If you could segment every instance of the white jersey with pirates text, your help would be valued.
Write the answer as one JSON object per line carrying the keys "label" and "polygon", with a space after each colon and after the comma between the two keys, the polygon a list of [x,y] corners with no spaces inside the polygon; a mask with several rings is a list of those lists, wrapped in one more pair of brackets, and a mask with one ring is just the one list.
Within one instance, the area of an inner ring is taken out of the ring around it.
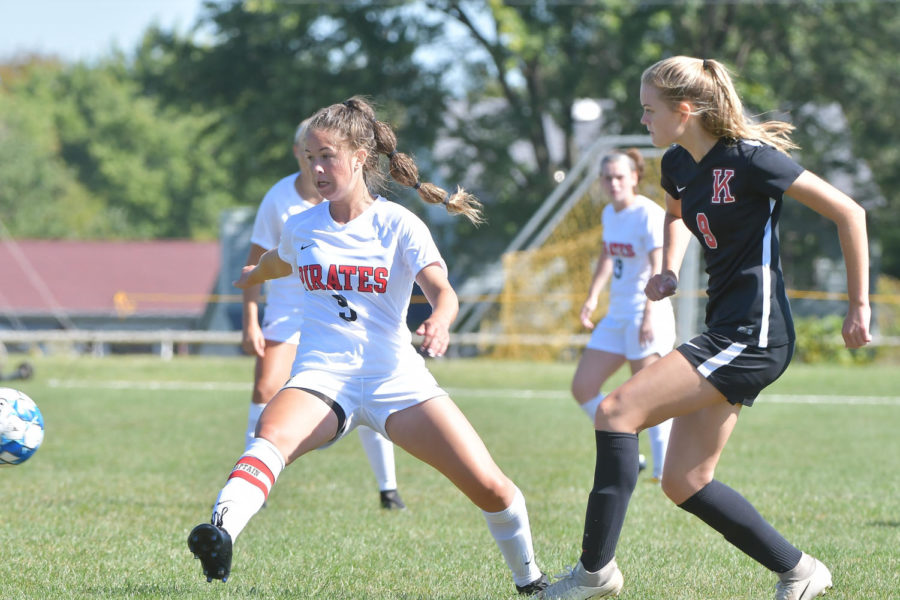
{"label": "white jersey with pirates text", "polygon": [[411,363],[419,365],[425,364],[411,344],[411,333],[406,324],[406,315],[415,277],[426,266],[436,264],[446,270],[446,266],[425,224],[409,210],[379,196],[364,213],[345,224],[337,224],[331,216],[328,203],[322,203],[288,219],[279,247],[279,256],[293,266],[293,277],[299,280],[304,294],[304,329],[297,352],[293,373],[303,369],[319,369],[356,376],[367,376],[391,373]]}

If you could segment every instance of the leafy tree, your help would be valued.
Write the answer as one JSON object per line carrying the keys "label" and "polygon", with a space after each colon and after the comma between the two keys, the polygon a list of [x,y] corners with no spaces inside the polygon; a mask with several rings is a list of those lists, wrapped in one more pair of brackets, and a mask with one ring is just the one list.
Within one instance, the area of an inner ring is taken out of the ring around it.
{"label": "leafy tree", "polygon": [[[427,5],[458,20],[469,31],[468,41],[484,48],[481,60],[472,64],[468,106],[484,103],[486,97],[503,98],[505,105],[484,118],[474,117],[459,131],[467,149],[465,160],[485,164],[479,172],[486,186],[497,192],[506,240],[547,194],[551,171],[572,165],[572,101],[580,96],[614,100],[614,107],[604,115],[611,133],[643,133],[637,96],[641,70],[662,57],[679,54],[718,58],[734,68],[738,87],[751,113],[767,118],[789,118],[799,126],[795,137],[803,148],[797,155],[804,165],[842,184],[856,179],[856,197],[870,208],[873,233],[883,242],[883,269],[896,276],[900,271],[900,200],[892,191],[897,189],[898,129],[900,65],[896,60],[897,41],[900,37],[900,14],[893,3],[871,1],[828,3],[806,0],[790,3],[719,3],[698,1],[637,3],[613,0],[577,3],[509,3],[493,0],[486,4],[448,0],[428,0]],[[785,256],[798,285],[810,283],[812,259],[821,254],[836,255],[835,235],[821,236],[824,220],[789,202],[782,228]],[[547,146],[546,118],[551,120],[563,131],[565,154],[554,161]],[[516,139],[527,139],[532,149],[532,161],[515,160],[509,153]],[[876,186],[861,184],[853,156],[867,162]],[[835,104],[846,119],[846,128],[835,128]],[[887,200],[879,206],[880,190]]]}
{"label": "leafy tree", "polygon": [[[425,178],[447,185],[462,182],[487,203],[489,225],[476,231],[454,219],[447,227],[458,251],[478,261],[500,252],[553,188],[552,172],[569,169],[577,157],[571,106],[578,97],[610,99],[603,123],[610,133],[643,133],[637,96],[641,70],[663,56],[682,54],[719,58],[732,67],[750,113],[786,115],[798,125],[799,159],[824,176],[841,170],[848,181],[862,172],[850,159],[858,156],[870,167],[875,186],[856,194],[865,203],[884,195],[882,206],[870,203],[872,232],[884,243],[884,269],[900,276],[900,213],[897,129],[900,71],[896,56],[900,17],[894,3],[865,0],[857,2],[632,2],[628,0],[505,2],[498,0],[351,1],[336,3],[297,3],[272,0],[208,1],[194,33],[185,37],[153,27],[130,62],[119,56],[95,67],[37,63],[20,70],[0,70],[0,199],[5,221],[53,235],[60,231],[119,236],[213,236],[217,210],[236,203],[255,205],[272,182],[296,167],[288,149],[294,126],[315,109],[358,93],[372,97],[384,119],[396,126],[402,149],[416,155]],[[822,222],[803,209],[788,208],[782,232],[786,256],[799,280],[814,256],[838,251],[823,243]],[[41,197],[44,203],[69,201],[64,222],[32,218],[38,204],[16,200]],[[394,196],[438,223],[445,222],[404,190]],[[549,143],[554,131],[562,132],[562,145]]]}
{"label": "leafy tree", "polygon": [[134,72],[147,92],[158,96],[169,107],[215,115],[206,133],[219,136],[232,154],[218,157],[231,174],[234,193],[244,203],[255,205],[273,182],[297,167],[289,149],[295,126],[317,109],[359,94],[369,96],[375,103],[380,118],[394,125],[402,149],[420,156],[425,180],[430,177],[428,149],[433,145],[446,98],[439,85],[439,74],[424,70],[414,58],[420,39],[432,35],[434,27],[423,23],[407,5],[380,7],[370,2],[320,3],[245,2],[232,0],[208,4],[198,26],[211,34],[209,41],[201,42],[156,30],[149,31],[135,61]]}
{"label": "leafy tree", "polygon": [[100,67],[44,65],[26,68],[23,75],[4,87],[0,102],[9,105],[0,118],[0,129],[5,137],[4,152],[10,155],[1,168],[9,173],[0,189],[0,203],[9,205],[13,232],[18,236],[96,238],[213,238],[217,235],[219,212],[233,202],[218,168],[211,159],[209,149],[214,140],[197,143],[198,134],[205,126],[204,121],[161,109],[155,100],[141,95],[137,84],[128,77],[121,63],[111,62]]}
{"label": "leafy tree", "polygon": [[7,230],[17,237],[70,237],[73,232],[82,233],[90,229],[90,225],[102,212],[102,206],[91,198],[74,173],[58,154],[58,138],[50,120],[46,114],[47,102],[37,102],[34,97],[10,93],[10,88],[16,87],[26,80],[50,81],[62,68],[58,63],[32,57],[22,64],[5,65],[2,74],[3,85],[0,89],[0,215]]}

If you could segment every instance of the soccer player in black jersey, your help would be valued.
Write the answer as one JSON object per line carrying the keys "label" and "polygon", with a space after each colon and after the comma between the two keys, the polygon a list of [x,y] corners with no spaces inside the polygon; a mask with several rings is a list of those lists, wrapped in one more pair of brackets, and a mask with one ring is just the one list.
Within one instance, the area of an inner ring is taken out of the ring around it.
{"label": "soccer player in black jersey", "polygon": [[767,522],[742,495],[713,478],[716,465],[743,406],[750,406],[760,391],[784,372],[791,358],[795,336],[780,265],[777,226],[784,194],[835,222],[846,265],[849,305],[842,332],[846,347],[857,348],[869,343],[868,248],[864,210],[850,198],[789,158],[791,125],[780,121],[748,122],[726,67],[717,61],[673,56],[646,69],[641,80],[642,120],[657,147],[670,147],[662,159],[662,180],[667,206],[662,272],[650,279],[644,291],[652,301],[674,294],[680,265],[691,233],[702,243],[709,278],[706,331],[636,374],[604,399],[595,416],[597,455],[594,484],[588,500],[580,561],[568,575],[544,590],[542,598],[588,599],[618,595],[624,581],[613,557],[638,473],[637,433],[668,418],[674,418],[662,481],[663,492],[679,507],[698,516],[746,554],[778,575],[775,600],[807,600],[823,594],[833,583],[826,565],[793,546]]}

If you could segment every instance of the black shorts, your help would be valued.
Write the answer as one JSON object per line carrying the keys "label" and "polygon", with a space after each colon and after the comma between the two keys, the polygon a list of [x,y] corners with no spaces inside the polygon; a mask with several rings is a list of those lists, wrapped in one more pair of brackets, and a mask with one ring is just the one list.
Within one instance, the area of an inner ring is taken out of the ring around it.
{"label": "black shorts", "polygon": [[784,372],[791,360],[794,347],[794,342],[775,347],[761,348],[736,342],[718,334],[706,332],[677,347],[678,351],[732,404],[752,405],[755,399],[764,388],[774,381]]}

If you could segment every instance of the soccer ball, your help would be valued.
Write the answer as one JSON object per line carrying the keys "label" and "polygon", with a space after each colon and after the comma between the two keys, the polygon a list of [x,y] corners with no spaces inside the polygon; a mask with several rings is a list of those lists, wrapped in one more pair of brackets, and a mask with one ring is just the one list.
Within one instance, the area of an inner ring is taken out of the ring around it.
{"label": "soccer ball", "polygon": [[44,438],[44,423],[42,414],[33,400],[23,392],[10,388],[0,388],[0,466],[8,466],[20,464],[32,456],[40,446]]}

